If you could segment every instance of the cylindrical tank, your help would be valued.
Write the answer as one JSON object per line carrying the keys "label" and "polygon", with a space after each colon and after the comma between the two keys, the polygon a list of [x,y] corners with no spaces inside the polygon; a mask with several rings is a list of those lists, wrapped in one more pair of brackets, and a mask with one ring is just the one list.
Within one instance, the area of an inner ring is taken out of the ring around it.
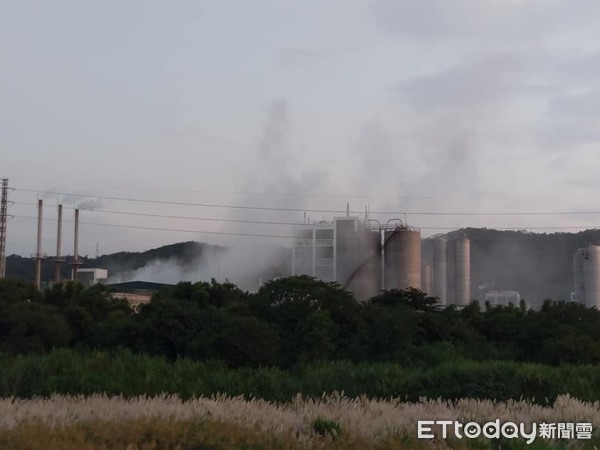
{"label": "cylindrical tank", "polygon": [[422,274],[421,287],[422,291],[429,295],[433,295],[433,269],[432,265],[428,264],[422,264]]}
{"label": "cylindrical tank", "polygon": [[447,304],[447,241],[441,237],[434,240],[433,255],[433,290],[432,294],[438,298],[443,305]]}
{"label": "cylindrical tank", "polygon": [[392,231],[385,232],[384,257],[384,283],[385,289],[406,289],[411,287],[421,289],[421,242],[420,231],[408,228],[398,227]]}
{"label": "cylindrical tank", "polygon": [[600,309],[600,246],[596,245],[591,245],[587,247],[583,260],[583,274],[584,284],[583,282],[584,291],[585,305],[589,307],[595,306]]}
{"label": "cylindrical tank", "polygon": [[573,288],[574,296],[574,300],[581,303],[585,303],[584,288],[583,265],[584,257],[585,253],[585,249],[582,248],[577,250],[573,257],[574,290]]}
{"label": "cylindrical tank", "polygon": [[354,293],[357,299],[361,301],[369,299],[377,295],[381,289],[381,235],[379,231],[363,230],[362,236],[364,247],[363,259],[359,266],[352,274],[346,284],[346,287]]}
{"label": "cylindrical tank", "polygon": [[455,275],[455,294],[454,303],[458,305],[468,305],[471,299],[470,284],[470,240],[465,237],[461,237],[454,240],[455,253],[455,263],[454,267]]}
{"label": "cylindrical tank", "polygon": [[446,277],[446,290],[447,288],[446,300],[447,300],[446,304],[451,305],[457,304],[456,299],[456,246],[454,240],[450,240],[447,244],[446,253],[447,262]]}

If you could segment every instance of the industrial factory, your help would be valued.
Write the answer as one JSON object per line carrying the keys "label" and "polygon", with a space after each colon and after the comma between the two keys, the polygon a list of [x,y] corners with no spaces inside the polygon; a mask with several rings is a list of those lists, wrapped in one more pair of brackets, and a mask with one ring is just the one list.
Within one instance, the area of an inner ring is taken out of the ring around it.
{"label": "industrial factory", "polygon": [[[305,218],[304,223],[295,225],[289,246],[282,248],[277,264],[279,272],[276,276],[307,275],[326,281],[336,282],[353,292],[358,300],[364,301],[377,295],[384,290],[415,288],[437,298],[442,305],[466,306],[475,298],[492,306],[517,305],[524,301],[539,308],[544,298],[569,300],[600,309],[600,245],[589,243],[600,241],[596,229],[585,233],[557,235],[562,245],[551,245],[551,236],[539,237],[516,232],[500,235],[498,230],[470,229],[422,238],[420,229],[410,226],[406,220],[394,219],[382,223],[369,217],[367,211],[362,216],[351,216],[348,205],[345,215],[315,222]],[[37,247],[33,257],[35,270],[34,279],[38,288],[42,288],[41,271],[43,260],[51,261],[54,266],[53,282],[58,282],[67,278],[88,285],[107,282],[108,272],[101,268],[81,268],[82,260],[79,256],[79,209],[74,210],[73,254],[67,259],[62,252],[62,234],[63,206],[57,205],[56,252],[48,259],[42,248],[43,200],[37,199]],[[5,254],[8,182],[2,179],[0,234],[0,279],[6,274],[6,258]],[[62,272],[65,265],[71,266],[70,276]],[[257,274],[264,280],[276,275]],[[527,302],[534,298],[538,305]]]}
{"label": "industrial factory", "polygon": [[375,296],[382,290],[416,288],[439,297],[442,304],[467,305],[471,299],[470,286],[470,242],[466,237],[447,241],[443,238],[429,239],[422,242],[420,231],[399,220],[391,220],[384,224],[371,220],[365,220],[347,215],[346,217],[337,217],[331,222],[324,221],[299,225],[296,230],[292,254],[292,271],[294,275],[310,275],[326,281],[335,281],[351,290],[361,300]]}

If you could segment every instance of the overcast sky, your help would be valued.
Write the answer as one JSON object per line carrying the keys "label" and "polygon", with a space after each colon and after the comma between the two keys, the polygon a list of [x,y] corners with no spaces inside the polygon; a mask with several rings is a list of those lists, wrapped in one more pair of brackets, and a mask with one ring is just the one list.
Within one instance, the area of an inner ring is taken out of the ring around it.
{"label": "overcast sky", "polygon": [[[120,214],[116,212],[218,219],[287,222],[303,221],[303,212],[247,210],[168,204],[174,202],[326,210],[363,210],[369,203],[373,218],[385,221],[405,212],[544,212],[599,211],[600,57],[600,3],[596,0],[443,0],[163,1],[0,0],[0,176],[8,178],[12,187],[7,252],[28,255],[35,250],[35,203],[38,197],[45,200],[44,252],[54,253],[56,203],[96,210],[82,212],[82,254],[106,253],[121,250],[141,250],[183,240],[198,240],[224,244],[245,241],[264,242],[265,238],[204,234],[199,231],[289,235],[292,227],[285,225],[248,224]],[[407,220],[428,235],[463,226],[511,227],[536,229],[600,227],[600,214],[461,216],[413,214]],[[127,202],[102,197],[161,200],[166,204]],[[329,219],[338,213],[307,212],[311,220]],[[183,229],[191,232],[148,230],[131,227]],[[73,246],[65,235],[64,253]]]}

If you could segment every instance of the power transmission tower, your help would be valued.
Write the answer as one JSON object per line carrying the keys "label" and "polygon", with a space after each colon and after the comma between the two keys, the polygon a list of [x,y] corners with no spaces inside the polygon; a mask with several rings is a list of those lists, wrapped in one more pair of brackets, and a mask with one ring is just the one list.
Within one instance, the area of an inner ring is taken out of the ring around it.
{"label": "power transmission tower", "polygon": [[4,178],[1,179],[2,185],[1,191],[0,212],[0,279],[5,278],[6,274],[6,244],[7,222],[8,196],[8,179]]}

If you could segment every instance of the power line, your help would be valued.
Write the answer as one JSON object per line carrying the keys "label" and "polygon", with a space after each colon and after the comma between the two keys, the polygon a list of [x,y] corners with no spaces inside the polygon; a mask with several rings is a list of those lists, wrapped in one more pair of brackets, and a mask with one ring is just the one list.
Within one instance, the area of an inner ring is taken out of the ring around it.
{"label": "power line", "polygon": [[[184,233],[207,234],[237,236],[273,238],[282,238],[291,239],[295,236],[287,235],[262,234],[227,232],[182,229],[168,228],[130,225],[124,225],[79,221],[80,224],[117,228],[122,228],[157,231],[179,232]],[[38,219],[34,216],[14,215],[15,218],[34,219]],[[43,219],[46,221],[56,222],[56,219]],[[65,221],[68,223],[75,223],[72,221]]]}
{"label": "power line", "polygon": [[[49,194],[105,200],[132,202],[140,203],[213,208],[267,211],[304,212],[346,214],[347,210],[327,209],[299,208],[269,207],[200,203],[142,199],[136,198],[107,196],[73,193],[54,191],[48,191],[44,194]],[[548,215],[595,215],[600,214],[600,211],[537,211],[520,212],[516,211],[494,212],[470,212],[460,211],[450,212],[428,211],[368,211],[372,215],[386,215],[441,216],[525,216]],[[24,192],[39,193],[39,191],[29,189],[15,188],[15,190]],[[351,214],[363,214],[365,211],[351,210]]]}
{"label": "power line", "polygon": [[[257,224],[278,225],[295,226],[302,225],[302,223],[296,222],[261,221],[257,220],[230,219],[187,216],[170,215],[149,213],[147,213],[96,209],[85,209],[86,212],[103,213],[109,214],[124,215],[161,218],[175,219],[218,222],[231,223]],[[35,206],[35,203],[17,201],[16,204],[29,205]],[[71,207],[66,206],[63,208],[73,210],[77,208]],[[49,207],[47,204],[45,207]]]}
{"label": "power line", "polygon": [[[153,200],[134,198],[95,195],[72,193],[53,191],[47,191],[43,194],[61,195],[65,196],[89,198],[118,201],[168,205],[181,206],[188,206],[214,208],[250,210],[273,211],[302,212],[334,213],[345,214],[347,210],[318,209],[296,208],[268,207],[262,207],[239,205],[231,205],[185,202],[171,201]],[[28,189],[16,188],[17,191],[36,193],[39,194],[39,191]]]}
{"label": "power line", "polygon": [[[121,189],[135,189],[161,191],[215,194],[249,196],[293,197],[322,198],[351,198],[368,200],[370,199],[415,200],[427,200],[478,199],[482,199],[501,196],[508,197],[513,196],[524,197],[519,193],[491,193],[480,195],[456,195],[452,196],[440,195],[384,195],[380,193],[370,194],[344,193],[317,193],[295,192],[276,192],[254,191],[223,190],[205,189],[197,189],[177,187],[159,186],[144,186],[127,184],[123,185],[101,183],[103,188],[123,190]],[[544,196],[530,196],[527,198],[544,199],[562,199],[566,200],[579,199],[598,199],[595,195],[581,196],[564,195],[562,196]],[[57,182],[46,182],[55,186]],[[41,190],[30,191],[40,193]],[[87,182],[84,185],[89,186]]]}
{"label": "power line", "polygon": [[[147,213],[109,210],[97,209],[84,210],[88,212],[132,216],[163,218],[183,220],[206,221],[229,223],[256,224],[267,225],[301,226],[306,224],[295,222],[261,221],[257,220],[228,219],[187,216],[170,215]],[[492,229],[501,230],[525,230],[529,229],[542,230],[581,229],[589,229],[589,227],[583,226],[527,226],[525,227],[495,227]],[[414,226],[423,230],[456,230],[456,226],[451,227],[439,226]],[[35,203],[27,202],[21,202],[17,201],[13,203],[19,204],[35,206]],[[65,207],[63,208],[74,210],[74,207]],[[46,204],[45,207],[51,207]]]}
{"label": "power line", "polygon": [[[212,231],[157,227],[113,224],[81,221],[80,224],[115,228],[136,229],[144,230],[189,233],[239,236],[252,237],[293,239],[296,237],[292,235],[262,234]],[[565,227],[504,227],[489,229],[497,231],[516,231],[539,230],[562,230],[566,229],[579,230],[587,230],[591,227],[567,226]],[[425,230],[456,230],[462,227],[436,227],[422,226],[424,227],[415,226],[414,228]],[[14,218],[34,219],[38,219],[34,216],[15,215]],[[45,222],[56,222],[56,219],[44,219]],[[75,223],[72,221],[66,221],[66,223]]]}

